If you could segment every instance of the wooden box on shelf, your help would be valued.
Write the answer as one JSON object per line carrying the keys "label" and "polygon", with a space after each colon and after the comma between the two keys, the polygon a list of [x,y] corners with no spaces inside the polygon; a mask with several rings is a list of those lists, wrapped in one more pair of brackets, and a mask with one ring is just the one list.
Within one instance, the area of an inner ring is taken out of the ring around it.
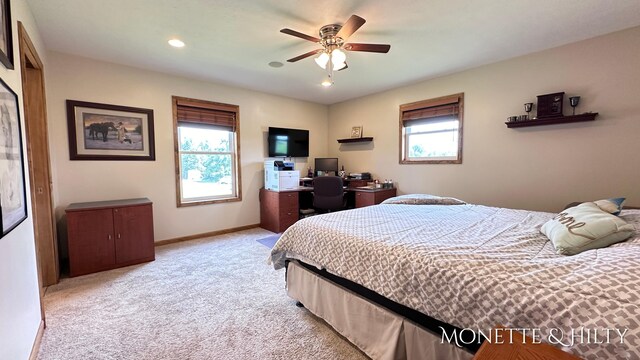
{"label": "wooden box on shelf", "polygon": [[537,106],[538,108],[537,117],[541,119],[544,118],[560,117],[563,116],[563,106],[564,92],[560,92],[551,94],[539,95],[537,97]]}
{"label": "wooden box on shelf", "polygon": [[152,202],[148,198],[131,199],[70,204],[66,210],[69,254],[70,276],[77,276],[154,260],[155,256],[152,207]]}

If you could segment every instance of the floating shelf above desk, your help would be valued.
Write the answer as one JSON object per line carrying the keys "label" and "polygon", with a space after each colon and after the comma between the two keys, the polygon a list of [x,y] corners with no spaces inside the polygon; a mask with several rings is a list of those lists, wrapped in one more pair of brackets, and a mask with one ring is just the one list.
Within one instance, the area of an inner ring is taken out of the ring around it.
{"label": "floating shelf above desk", "polygon": [[589,121],[593,121],[598,114],[599,113],[585,113],[585,114],[562,116],[530,120],[510,122],[505,122],[508,128],[513,128],[535,126],[548,125],[557,124],[578,122]]}
{"label": "floating shelf above desk", "polygon": [[369,142],[373,140],[373,137],[363,137],[359,138],[352,138],[338,139],[337,142],[340,143],[352,143],[365,142]]}

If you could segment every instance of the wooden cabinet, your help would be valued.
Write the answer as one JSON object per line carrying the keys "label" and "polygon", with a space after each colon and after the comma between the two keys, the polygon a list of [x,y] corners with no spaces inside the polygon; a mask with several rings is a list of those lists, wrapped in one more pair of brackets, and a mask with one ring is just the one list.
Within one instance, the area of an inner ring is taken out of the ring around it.
{"label": "wooden cabinet", "polygon": [[76,276],[154,260],[155,256],[153,225],[152,202],[145,198],[140,199],[133,199],[72,204],[66,209],[67,221],[70,276]]}
{"label": "wooden cabinet", "polygon": [[373,190],[359,189],[354,189],[355,195],[355,207],[357,208],[379,204],[383,201],[389,198],[396,196],[396,191],[395,187],[390,189],[377,189]]}
{"label": "wooden cabinet", "polygon": [[296,222],[299,218],[299,195],[297,191],[278,192],[264,189],[260,189],[260,227],[276,233],[281,233]]}

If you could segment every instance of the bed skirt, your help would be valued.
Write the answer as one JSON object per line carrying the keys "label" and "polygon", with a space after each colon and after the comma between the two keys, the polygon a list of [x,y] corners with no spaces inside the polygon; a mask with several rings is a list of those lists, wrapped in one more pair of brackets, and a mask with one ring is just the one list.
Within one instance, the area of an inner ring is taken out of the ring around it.
{"label": "bed skirt", "polygon": [[397,359],[468,360],[474,357],[471,353],[448,343],[442,343],[441,336],[425,329],[409,320],[371,301],[306,269],[295,261],[288,263],[286,280],[288,295],[301,303],[313,314],[323,319],[342,335],[373,359],[388,360]]}

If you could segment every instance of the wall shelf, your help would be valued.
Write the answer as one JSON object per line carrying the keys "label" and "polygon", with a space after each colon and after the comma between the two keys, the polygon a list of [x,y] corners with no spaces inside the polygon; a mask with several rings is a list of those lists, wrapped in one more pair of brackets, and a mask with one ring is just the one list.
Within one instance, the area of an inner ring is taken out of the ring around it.
{"label": "wall shelf", "polygon": [[548,125],[557,124],[578,122],[589,121],[593,121],[599,113],[584,113],[584,114],[554,117],[521,121],[511,122],[505,122],[508,128],[513,128],[535,126]]}
{"label": "wall shelf", "polygon": [[368,142],[373,140],[373,137],[363,137],[359,138],[352,138],[338,139],[337,142],[340,143],[353,143],[364,142]]}

